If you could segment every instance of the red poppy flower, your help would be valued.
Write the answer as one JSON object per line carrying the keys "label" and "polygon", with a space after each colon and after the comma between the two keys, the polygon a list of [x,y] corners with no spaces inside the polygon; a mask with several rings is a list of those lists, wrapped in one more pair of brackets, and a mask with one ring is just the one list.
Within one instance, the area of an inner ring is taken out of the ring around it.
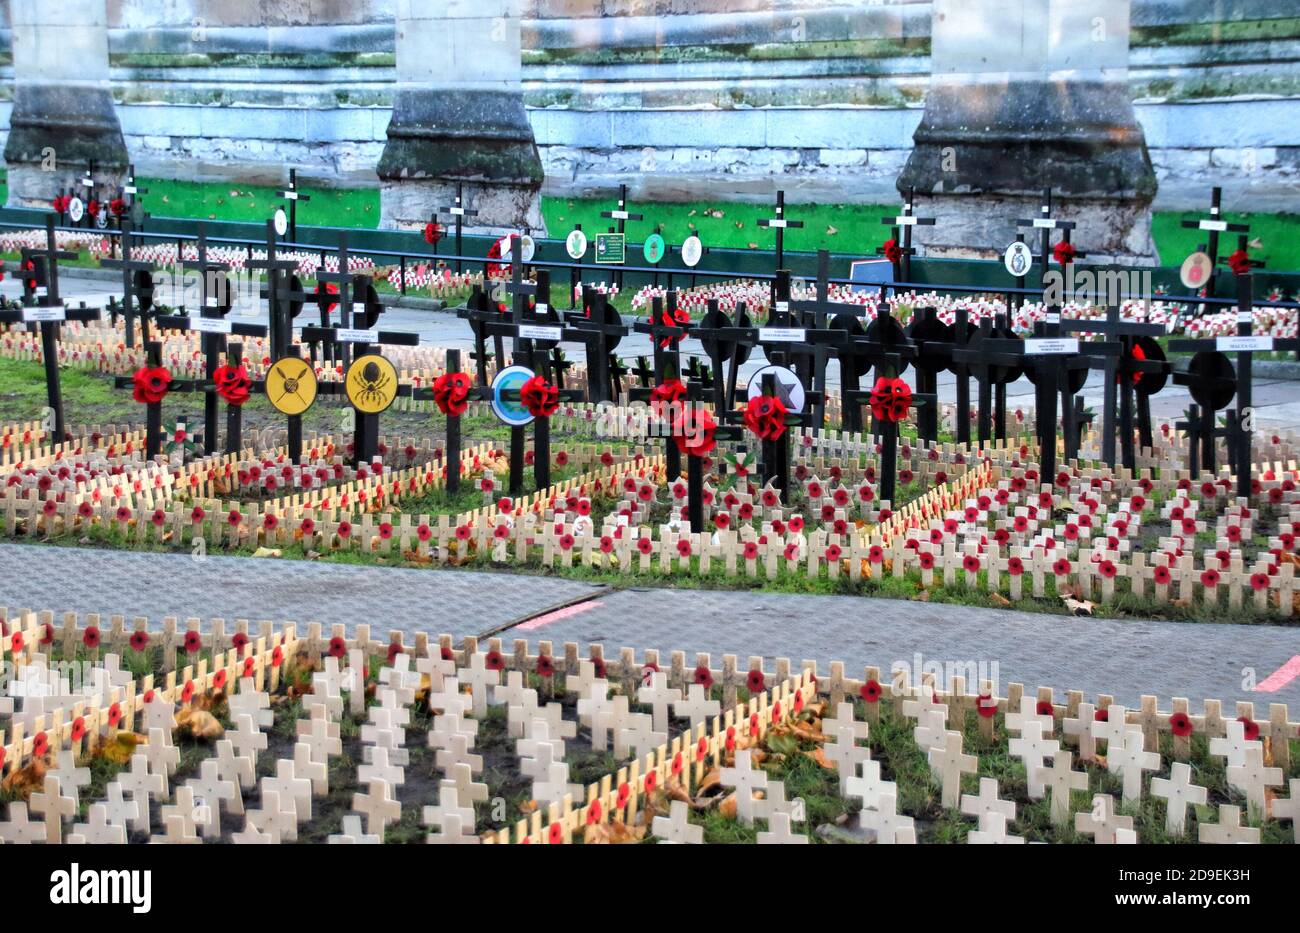
{"label": "red poppy flower", "polygon": [[711,689],[713,682],[713,676],[709,668],[705,666],[697,666],[694,672],[694,683],[702,686],[707,690]]}
{"label": "red poppy flower", "polygon": [[83,633],[83,644],[88,648],[93,650],[99,647],[100,643],[100,632],[98,628],[94,626],[88,626]]}
{"label": "red poppy flower", "polygon": [[256,669],[255,658],[251,656],[244,659],[241,677],[246,678],[250,678],[254,677]]}
{"label": "red poppy flower", "polygon": [[1172,733],[1176,736],[1184,737],[1192,734],[1194,728],[1191,718],[1185,713],[1180,711],[1171,714],[1169,722]]}
{"label": "red poppy flower", "polygon": [[171,374],[165,367],[142,367],[133,374],[133,397],[136,402],[144,404],[155,404],[160,403],[167,393],[171,378]]}
{"label": "red poppy flower", "polygon": [[637,547],[640,553],[644,555],[650,554],[653,548],[653,544],[650,538],[646,537],[642,537],[637,539]]}
{"label": "red poppy flower", "polygon": [[80,741],[85,735],[86,730],[84,717],[79,716],[71,723],[70,738],[72,742]]}
{"label": "red poppy flower", "polygon": [[277,668],[281,666],[283,662],[283,651],[281,646],[277,646],[273,649],[272,656],[272,666]]}
{"label": "red poppy flower", "polygon": [[978,714],[983,718],[993,718],[996,714],[998,706],[996,699],[993,698],[991,694],[985,693],[977,697],[976,709]]}
{"label": "red poppy flower", "polygon": [[880,376],[877,380],[870,394],[869,401],[874,419],[884,422],[897,423],[906,419],[912,402],[912,389],[903,379]]}
{"label": "red poppy flower", "polygon": [[505,666],[505,659],[499,651],[494,650],[488,652],[485,658],[485,668],[489,670],[498,671],[504,670]]}
{"label": "red poppy flower", "polygon": [[1250,584],[1253,590],[1259,591],[1267,589],[1269,585],[1269,575],[1264,572],[1259,572],[1251,575],[1250,580]]}
{"label": "red poppy flower", "polygon": [[346,656],[347,650],[346,640],[340,636],[333,636],[328,643],[328,654],[334,658],[341,659]]}
{"label": "red poppy flower", "polygon": [[241,364],[236,367],[227,364],[219,367],[213,372],[213,381],[218,395],[229,404],[239,408],[249,399],[252,381],[245,367]]}
{"label": "red poppy flower", "polygon": [[977,555],[967,554],[963,559],[963,569],[969,573],[978,572],[980,568],[980,561]]}
{"label": "red poppy flower", "polygon": [[190,630],[186,632],[183,643],[184,649],[187,653],[197,653],[201,648],[201,637],[198,631]]}
{"label": "red poppy flower", "polygon": [[929,552],[923,552],[918,555],[919,566],[924,570],[929,570],[933,569],[935,561],[933,553]]}
{"label": "red poppy flower", "polygon": [[1212,589],[1216,587],[1220,581],[1220,575],[1218,571],[1212,568],[1208,568],[1201,573],[1200,580],[1202,585],[1208,589]]}
{"label": "red poppy flower", "polygon": [[1067,266],[1074,262],[1077,254],[1076,248],[1069,242],[1062,240],[1055,244],[1053,251],[1053,257],[1057,263],[1063,266]]}
{"label": "red poppy flower", "polygon": [[1244,738],[1248,741],[1253,741],[1257,740],[1260,734],[1260,727],[1258,723],[1246,716],[1239,716],[1238,721],[1242,723],[1244,727]]}
{"label": "red poppy flower", "polygon": [[828,563],[837,563],[841,558],[842,554],[842,550],[840,546],[835,544],[830,544],[825,551],[825,558]]}
{"label": "red poppy flower", "polygon": [[553,660],[549,655],[539,655],[536,664],[536,672],[540,677],[547,678],[554,676],[555,670]]}
{"label": "red poppy flower", "polygon": [[24,642],[23,637],[21,632],[15,631],[11,638],[11,651],[16,654],[22,651]]}
{"label": "red poppy flower", "polygon": [[875,703],[879,701],[882,695],[882,688],[878,681],[874,679],[868,679],[860,689],[860,695],[865,702],[871,703]]}
{"label": "red poppy flower", "polygon": [[1171,573],[1168,567],[1163,565],[1159,565],[1154,568],[1153,575],[1154,582],[1159,585],[1167,585],[1171,580]]}
{"label": "red poppy flower", "polygon": [[618,788],[616,799],[616,808],[621,809],[627,806],[631,796],[631,786],[626,782],[621,782]]}
{"label": "red poppy flower", "polygon": [[1105,578],[1110,579],[1115,577],[1117,573],[1117,566],[1111,561],[1107,559],[1099,562],[1098,569],[1101,575]]}
{"label": "red poppy flower", "polygon": [[43,628],[43,634],[40,643],[47,646],[53,643],[54,637],[54,627],[52,623],[46,623]]}
{"label": "red poppy flower", "polygon": [[224,689],[227,681],[227,670],[223,668],[214,673],[212,681],[212,689],[216,691],[220,691]]}
{"label": "red poppy flower", "polygon": [[787,409],[781,400],[774,396],[759,395],[749,399],[743,414],[743,420],[746,428],[761,440],[770,442],[778,440],[785,432]]}
{"label": "red poppy flower", "polygon": [[691,557],[692,549],[690,540],[684,538],[677,541],[677,548],[678,552],[681,557]]}
{"label": "red poppy flower", "polygon": [[36,734],[33,740],[32,754],[34,758],[43,758],[47,753],[49,749],[49,742],[48,737],[45,731],[41,731]]}
{"label": "red poppy flower", "polygon": [[181,695],[181,699],[182,703],[189,703],[193,698],[195,691],[195,685],[193,680],[188,680],[184,686]]}
{"label": "red poppy flower", "polygon": [[1053,564],[1053,573],[1057,576],[1065,576],[1069,574],[1071,570],[1071,565],[1068,559],[1064,558],[1058,558]]}
{"label": "red poppy flower", "polygon": [[107,721],[110,727],[116,728],[122,719],[122,711],[119,703],[113,703],[107,712]]}
{"label": "red poppy flower", "polygon": [[597,678],[604,679],[606,674],[606,666],[603,658],[594,656],[590,659],[593,666],[594,672]]}

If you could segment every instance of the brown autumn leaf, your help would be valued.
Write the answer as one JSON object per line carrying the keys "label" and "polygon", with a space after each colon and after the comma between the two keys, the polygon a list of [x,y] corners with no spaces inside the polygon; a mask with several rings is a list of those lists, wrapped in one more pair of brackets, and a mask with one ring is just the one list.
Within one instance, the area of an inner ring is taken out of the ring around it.
{"label": "brown autumn leaf", "polygon": [[47,768],[44,759],[35,759],[24,767],[10,772],[0,783],[0,791],[12,796],[25,798],[34,791],[42,789]]}
{"label": "brown autumn leaf", "polygon": [[929,591],[924,589],[916,593],[912,598],[914,601],[929,602],[931,598]]}
{"label": "brown autumn leaf", "polygon": [[527,815],[539,810],[539,803],[535,800],[529,800],[520,804],[520,814]]}
{"label": "brown autumn leaf", "polygon": [[747,242],[747,247],[750,249],[757,249],[759,245],[755,242]]}
{"label": "brown autumn leaf", "polygon": [[721,782],[720,771],[716,768],[712,768],[706,773],[697,786],[697,796],[703,796],[721,789]]}
{"label": "brown autumn leaf", "polygon": [[835,764],[827,759],[823,748],[819,747],[811,751],[806,751],[802,753],[813,760],[822,767],[831,770],[836,770]]}
{"label": "brown autumn leaf", "polygon": [[718,811],[724,818],[734,820],[737,818],[737,814],[738,800],[737,795],[733,792],[723,799],[718,806]]}
{"label": "brown autumn leaf", "polygon": [[1095,607],[1093,602],[1086,600],[1078,600],[1066,597],[1064,600],[1065,605],[1072,615],[1079,616],[1092,616]]}
{"label": "brown autumn leaf", "polygon": [[630,826],[622,821],[611,821],[589,825],[584,828],[583,839],[585,844],[630,844],[639,842],[645,838],[647,830],[645,826],[641,825]]}
{"label": "brown autumn leaf", "polygon": [[95,756],[122,765],[126,765],[134,754],[137,746],[147,741],[147,737],[142,734],[122,731],[116,734],[113,739],[100,744]]}
{"label": "brown autumn leaf", "polygon": [[1013,605],[1011,601],[999,593],[992,593],[990,596],[990,601],[996,605],[1003,608],[1007,608]]}
{"label": "brown autumn leaf", "polygon": [[221,738],[224,734],[224,729],[216,717],[209,712],[190,706],[185,706],[176,715],[177,728],[181,735],[188,735],[197,740],[206,741],[214,741]]}

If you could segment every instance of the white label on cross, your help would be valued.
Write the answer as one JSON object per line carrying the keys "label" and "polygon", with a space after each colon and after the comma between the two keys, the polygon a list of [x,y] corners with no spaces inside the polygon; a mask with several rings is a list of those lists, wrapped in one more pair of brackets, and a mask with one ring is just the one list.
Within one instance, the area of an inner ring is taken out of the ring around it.
{"label": "white label on cross", "polygon": [[367,307],[365,300],[354,300],[352,304],[352,314],[363,315],[366,313]]}
{"label": "white label on cross", "polygon": [[137,193],[137,187],[134,185],[128,185],[123,188],[123,193],[133,195]]}
{"label": "white label on cross", "polygon": [[549,307],[548,303],[542,302],[538,302],[535,306],[535,312],[539,315],[545,315],[549,313]]}
{"label": "white label on cross", "polygon": [[1253,314],[1249,311],[1239,311],[1237,314],[1237,323],[1253,323]]}
{"label": "white label on cross", "polygon": [[207,318],[190,315],[188,319],[188,329],[202,333],[232,334],[232,322],[221,318]]}
{"label": "white label on cross", "polygon": [[48,287],[43,285],[35,287],[34,293],[36,297],[45,297],[48,293]]}
{"label": "white label on cross", "polygon": [[293,190],[287,190],[281,193],[283,198],[290,200],[298,200],[298,193]]}
{"label": "white label on cross", "polygon": [[91,177],[87,176],[82,178],[81,182],[84,187],[90,188],[94,187],[94,182]]}
{"label": "white label on cross", "polygon": [[1060,324],[1061,316],[1059,312],[1048,312],[1045,317],[1046,324]]}
{"label": "white label on cross", "polygon": [[449,212],[452,216],[465,216],[465,208],[457,206],[451,208]]}
{"label": "white label on cross", "polygon": [[28,323],[37,322],[54,322],[66,320],[66,306],[58,305],[56,306],[40,306],[23,308],[23,321]]}
{"label": "white label on cross", "polygon": [[1220,220],[1203,220],[1199,222],[1199,229],[1206,231],[1226,232],[1228,226],[1226,221]]}
{"label": "white label on cross", "polygon": [[1220,337],[1216,339],[1216,350],[1223,352],[1240,352],[1269,351],[1273,349],[1273,338],[1265,336],[1237,336],[1233,337]]}
{"label": "white label on cross", "polygon": [[624,210],[616,210],[610,212],[610,216],[612,219],[627,220],[629,219],[629,213]]}
{"label": "white label on cross", "polygon": [[1039,355],[1058,355],[1077,354],[1079,350],[1079,338],[1029,338],[1024,341],[1024,349],[1026,354]]}
{"label": "white label on cross", "polygon": [[552,340],[558,341],[562,339],[562,328],[556,327],[533,325],[526,325],[520,324],[518,330],[518,336],[525,339]]}
{"label": "white label on cross", "polygon": [[1033,223],[1033,227],[1039,229],[1053,229],[1056,227],[1057,221],[1050,218],[1036,218]]}
{"label": "white label on cross", "polygon": [[336,328],[335,337],[338,342],[349,343],[379,343],[378,330],[369,330],[346,328]]}
{"label": "white label on cross", "polygon": [[916,226],[918,218],[914,216],[903,215],[895,218],[894,223],[898,226]]}
{"label": "white label on cross", "polygon": [[764,327],[759,329],[759,342],[806,342],[806,330],[801,328],[778,328]]}
{"label": "white label on cross", "polygon": [[788,222],[784,219],[771,219],[767,221],[767,226],[775,228],[785,228]]}

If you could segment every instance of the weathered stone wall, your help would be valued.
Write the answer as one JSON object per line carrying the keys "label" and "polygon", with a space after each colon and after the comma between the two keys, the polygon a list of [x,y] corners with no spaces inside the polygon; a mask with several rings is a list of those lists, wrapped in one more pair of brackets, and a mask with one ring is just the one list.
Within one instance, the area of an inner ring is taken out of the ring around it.
{"label": "weathered stone wall", "polygon": [[[720,0],[524,0],[524,95],[552,193],[604,192],[625,181],[641,196],[718,197],[722,172],[728,197],[766,198],[779,183],[792,199],[895,200],[894,182],[907,157],[929,82],[929,2]],[[372,186],[385,138],[395,78],[391,0],[109,0],[110,74],[126,144],[141,173],[278,183],[293,164],[304,176]],[[1300,210],[1300,14],[1272,0],[1133,0],[1129,82],[1160,182],[1159,207],[1202,206],[1209,182],[1225,184],[1227,203],[1255,208]],[[7,29],[0,29],[0,132],[7,126],[11,80]],[[7,26],[8,0],[0,0],[0,20]]]}

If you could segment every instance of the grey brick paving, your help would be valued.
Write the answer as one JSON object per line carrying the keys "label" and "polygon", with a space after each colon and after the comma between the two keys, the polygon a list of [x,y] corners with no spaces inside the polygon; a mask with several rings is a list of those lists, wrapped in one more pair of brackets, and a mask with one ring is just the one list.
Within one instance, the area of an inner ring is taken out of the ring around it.
{"label": "grey brick paving", "polygon": [[376,634],[395,629],[435,633],[477,634],[590,592],[594,587],[580,582],[468,571],[359,566],[210,555],[200,562],[188,555],[18,544],[0,544],[0,604],[9,607],[142,615],[156,623],[166,616],[333,623],[369,623]]}
{"label": "grey brick paving", "polygon": [[620,592],[599,598],[598,605],[527,631],[508,631],[503,637],[603,643],[607,650],[628,647],[679,650],[709,652],[715,665],[723,653],[735,653],[743,666],[750,656],[816,661],[824,674],[831,660],[845,661],[849,674],[860,677],[867,663],[889,670],[897,660],[916,667],[915,654],[944,665],[996,663],[1000,685],[1012,683],[1113,694],[1118,701],[1134,706],[1142,693],[1155,693],[1166,703],[1171,696],[1254,701],[1261,716],[1270,702],[1289,702],[1293,717],[1300,712],[1300,678],[1272,694],[1242,690],[1242,668],[1253,667],[1260,681],[1300,652],[1300,628],[1079,618],[871,598],[656,589]]}
{"label": "grey brick paving", "polygon": [[[1300,628],[1077,618],[882,599],[673,589],[611,590],[557,620],[504,631],[503,637],[603,643],[608,652],[627,647],[737,654],[742,665],[750,655],[816,660],[823,673],[831,660],[842,660],[856,677],[867,663],[889,669],[896,661],[956,664],[996,665],[997,681],[1110,694],[1132,706],[1143,692],[1175,697],[1255,700],[1262,716],[1271,700],[1300,708],[1300,678],[1274,693],[1247,692],[1242,685],[1243,668],[1252,668],[1260,681],[1300,652]],[[166,554],[0,543],[0,606],[143,615],[156,622],[167,616],[356,624],[368,622],[378,634],[394,629],[470,636],[531,616],[601,589],[579,582],[515,574],[361,566],[212,556],[199,563],[185,554]]]}

